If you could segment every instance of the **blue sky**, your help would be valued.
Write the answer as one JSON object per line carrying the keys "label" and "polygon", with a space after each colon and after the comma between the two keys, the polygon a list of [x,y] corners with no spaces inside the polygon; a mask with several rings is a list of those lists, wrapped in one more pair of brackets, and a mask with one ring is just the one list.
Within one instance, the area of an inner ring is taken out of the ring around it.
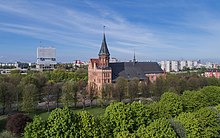
{"label": "blue sky", "polygon": [[103,29],[104,24],[106,27],[106,38],[111,57],[115,57],[123,61],[132,60],[134,48],[136,52],[136,57],[139,61],[169,59],[215,59],[220,60],[220,0],[117,0],[113,1],[107,0],[0,0],[0,62],[11,61],[23,61],[32,62],[36,61],[36,51],[37,47],[42,46],[46,47],[51,46],[57,48],[57,61],[70,62],[76,59],[80,59],[86,61],[90,58],[94,58],[98,56],[99,49],[101,45]]}

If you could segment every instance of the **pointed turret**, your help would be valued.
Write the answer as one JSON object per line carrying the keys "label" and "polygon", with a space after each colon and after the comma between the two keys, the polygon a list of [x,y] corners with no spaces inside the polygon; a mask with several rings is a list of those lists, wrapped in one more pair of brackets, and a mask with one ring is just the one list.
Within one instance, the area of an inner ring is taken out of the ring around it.
{"label": "pointed turret", "polygon": [[[108,67],[109,63],[109,59],[110,55],[107,45],[105,35],[105,31],[103,31],[103,38],[101,48],[98,55],[99,55],[99,59],[100,63],[99,61],[99,67],[104,68]],[[105,26],[102,28],[105,29]]]}
{"label": "pointed turret", "polygon": [[135,50],[134,48],[134,54],[133,61],[135,64],[136,60],[135,55]]}
{"label": "pointed turret", "polygon": [[100,56],[103,55],[110,56],[109,50],[108,50],[105,36],[105,33],[103,33],[103,38],[101,48],[98,55]]}

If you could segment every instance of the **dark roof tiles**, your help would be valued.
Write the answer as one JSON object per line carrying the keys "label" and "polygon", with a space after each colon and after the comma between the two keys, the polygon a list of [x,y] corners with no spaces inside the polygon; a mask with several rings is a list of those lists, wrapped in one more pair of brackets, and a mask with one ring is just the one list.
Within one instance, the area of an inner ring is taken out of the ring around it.
{"label": "dark roof tiles", "polygon": [[126,79],[131,79],[135,77],[136,77],[142,80],[146,79],[146,74],[154,74],[163,73],[163,71],[160,66],[159,66],[157,62],[118,62],[116,63],[110,63],[109,66],[111,67],[112,71],[112,80],[116,80],[117,77],[121,76],[125,78]]}

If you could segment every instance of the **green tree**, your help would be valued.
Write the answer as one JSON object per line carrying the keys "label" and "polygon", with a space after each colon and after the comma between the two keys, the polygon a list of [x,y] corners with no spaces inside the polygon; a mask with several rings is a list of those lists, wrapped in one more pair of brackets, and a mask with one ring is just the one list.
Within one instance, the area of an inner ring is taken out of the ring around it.
{"label": "green tree", "polygon": [[167,84],[165,83],[167,83],[165,79],[162,77],[158,77],[160,78],[157,78],[155,82],[153,84],[152,88],[154,96],[160,97],[164,92],[168,91]]}
{"label": "green tree", "polygon": [[114,90],[114,85],[109,83],[107,84],[106,84],[102,87],[101,94],[101,99],[100,97],[99,101],[101,105],[102,106],[107,105],[109,101]]}
{"label": "green tree", "polygon": [[78,82],[80,80],[87,81],[88,79],[88,70],[83,68],[80,68],[76,70],[75,73],[75,78]]}
{"label": "green tree", "polygon": [[220,82],[219,79],[218,79],[214,77],[209,77],[211,78],[207,78],[208,84],[208,86],[220,86]]}
{"label": "green tree", "polygon": [[169,74],[166,76],[166,81],[169,88],[168,87],[168,91],[177,93],[178,91],[179,82],[180,80],[177,75]]}
{"label": "green tree", "polygon": [[77,83],[79,96],[81,101],[83,105],[83,108],[85,108],[85,104],[87,97],[88,93],[87,92],[87,82],[83,80],[79,80]]}
{"label": "green tree", "polygon": [[202,108],[194,113],[196,117],[199,121],[199,127],[201,130],[200,129],[200,134],[201,136],[199,137],[219,137],[219,133],[220,129],[219,122],[220,124],[218,117],[219,119],[219,117],[216,110],[212,109],[214,108],[204,107],[206,108]]}
{"label": "green tree", "polygon": [[15,86],[13,84],[6,82],[0,82],[0,102],[2,105],[2,114],[5,114],[5,110],[11,111],[12,105],[15,101]]}
{"label": "green tree", "polygon": [[208,81],[206,77],[201,77],[200,76],[199,81],[200,88],[204,88],[202,87],[208,86]]}
{"label": "green tree", "polygon": [[92,103],[95,98],[96,98],[97,92],[97,87],[95,83],[91,83],[87,85],[90,85],[88,86],[88,90],[90,102],[90,106],[92,106]]}
{"label": "green tree", "polygon": [[127,89],[128,93],[128,96],[132,102],[134,99],[135,98],[136,98],[138,94],[138,89],[139,79],[137,78],[133,78],[132,80],[128,81]]}
{"label": "green tree", "polygon": [[54,99],[54,97],[53,97],[55,93],[54,85],[54,81],[53,80],[49,80],[46,84],[46,86],[44,86],[42,92],[43,90],[43,100],[47,103],[45,104],[48,111],[49,113],[50,111],[50,104]]}
{"label": "green tree", "polygon": [[57,82],[59,83],[55,83],[53,86],[54,94],[55,96],[56,108],[60,107],[59,106],[60,99],[62,94],[62,90],[63,82]]}
{"label": "green tree", "polygon": [[36,109],[37,103],[37,96],[36,96],[38,91],[35,85],[33,84],[27,84],[24,88],[24,90],[22,92],[22,111],[28,112],[28,113],[32,112]]}
{"label": "green tree", "polygon": [[8,77],[8,82],[14,85],[14,88],[15,92],[14,90],[13,95],[15,95],[14,99],[16,104],[16,108],[18,112],[19,109],[19,105],[21,100],[21,89],[19,87],[20,82],[22,78],[23,77],[19,74],[10,74]]}
{"label": "green tree", "polygon": [[218,104],[215,108],[217,109],[218,113],[220,113],[220,104]]}
{"label": "green tree", "polygon": [[150,87],[148,87],[152,84],[151,83],[147,83],[147,81],[142,81],[138,83],[138,96],[141,97],[139,96],[150,97],[151,96],[150,89]]}
{"label": "green tree", "polygon": [[149,138],[175,138],[177,137],[175,132],[168,120],[164,118],[160,118],[158,119],[153,122],[148,126],[147,127],[143,125],[138,129],[136,133],[137,137],[142,138],[142,137]]}
{"label": "green tree", "polygon": [[63,105],[63,106],[70,107],[73,101],[75,104],[76,107],[77,99],[77,89],[78,91],[77,87],[77,83],[74,81],[68,81],[64,83],[62,87],[62,94],[61,101]]}
{"label": "green tree", "polygon": [[111,137],[112,136],[116,137],[117,135],[117,133],[124,131],[133,131],[133,126],[135,122],[134,121],[132,117],[132,112],[131,108],[130,108],[123,103],[119,102],[117,103],[113,103],[108,106],[105,111],[104,116],[104,120],[106,120],[105,122],[109,124],[104,126],[106,127],[102,129],[104,129],[109,130],[105,133]]}
{"label": "green tree", "polygon": [[129,135],[134,133],[141,125],[149,125],[152,121],[153,123],[152,116],[152,112],[150,108],[138,102],[134,102],[130,104],[126,104],[119,102],[117,103],[112,103],[107,107],[105,111],[104,116],[100,121],[102,125],[101,126],[103,133],[104,133],[110,137],[118,137],[125,133]]}
{"label": "green tree", "polygon": [[38,138],[49,137],[58,138],[63,137],[61,138],[78,137],[88,138],[93,137],[99,137],[100,131],[99,127],[97,126],[97,122],[94,117],[94,116],[85,111],[79,112],[75,114],[74,115],[73,111],[67,108],[62,109],[58,108],[54,110],[53,110],[46,121],[44,121],[38,116],[35,117],[33,122],[28,124],[25,128],[24,137],[31,138],[40,137]]}
{"label": "green tree", "polygon": [[136,137],[134,133],[130,133],[129,131],[124,131],[117,133],[117,134],[116,138],[135,138]]}
{"label": "green tree", "polygon": [[137,102],[133,102],[133,103],[126,105],[130,107],[128,108],[131,108],[132,116],[133,121],[134,119],[133,130],[134,131],[135,131],[142,125],[146,125],[146,126],[153,122],[153,113],[150,107],[142,104],[142,103]]}
{"label": "green tree", "polygon": [[42,138],[46,137],[44,135],[45,130],[46,132],[46,122],[43,120],[42,119],[40,116],[35,116],[33,122],[27,124],[24,130],[24,138]]}
{"label": "green tree", "polygon": [[178,83],[177,89],[176,89],[178,94],[182,94],[184,91],[188,89],[187,86],[187,82],[185,78],[180,78],[179,82]]}
{"label": "green tree", "polygon": [[126,90],[126,86],[127,88],[126,83],[127,83],[125,79],[122,77],[118,77],[116,81],[115,88],[115,93],[113,94],[113,98],[114,96],[117,100],[118,98],[118,101],[120,101],[124,98]]}
{"label": "green tree", "polygon": [[181,113],[176,119],[177,123],[179,121],[184,127],[185,128],[187,137],[218,137],[218,131],[220,130],[219,126],[219,122],[217,119],[217,112],[210,108],[204,107],[206,108],[201,108],[201,109],[195,112],[190,113]]}
{"label": "green tree", "polygon": [[196,77],[192,76],[194,77],[190,77],[187,81],[187,85],[189,90],[198,90],[200,87],[199,79],[196,75]]}
{"label": "green tree", "polygon": [[203,107],[207,106],[208,104],[207,98],[206,95],[199,91],[186,91],[182,94],[184,95],[181,95],[181,99],[183,104],[183,110],[186,112],[192,112],[198,110]]}
{"label": "green tree", "polygon": [[41,101],[43,97],[42,97],[44,90],[43,92],[44,85],[45,87],[48,81],[47,77],[42,73],[36,73],[32,75],[32,77],[35,81],[36,82],[31,84],[35,84],[37,88],[38,92],[37,93],[39,102],[40,101]]}
{"label": "green tree", "polygon": [[186,131],[182,124],[180,122],[176,121],[173,119],[169,119],[169,121],[176,134],[178,138],[186,138]]}
{"label": "green tree", "polygon": [[84,138],[99,137],[98,128],[96,124],[94,116],[89,113],[86,111],[82,111],[78,113],[77,112],[78,128],[80,128],[79,135],[79,136]]}
{"label": "green tree", "polygon": [[183,107],[182,102],[180,99],[180,98],[177,94],[169,92],[164,93],[161,97],[161,100],[159,102],[159,113],[160,117],[169,118],[174,117],[178,115],[183,111]]}
{"label": "green tree", "polygon": [[53,110],[50,114],[47,121],[47,127],[45,131],[45,135],[44,137],[62,138],[73,137],[79,137],[79,132],[80,128],[78,127],[77,126],[77,118],[71,110],[67,108],[62,109],[56,108],[58,109]]}
{"label": "green tree", "polygon": [[216,86],[206,86],[208,87],[204,87],[204,88],[200,90],[205,96],[206,98],[207,96],[207,102],[209,106],[214,106],[220,103],[220,87]]}

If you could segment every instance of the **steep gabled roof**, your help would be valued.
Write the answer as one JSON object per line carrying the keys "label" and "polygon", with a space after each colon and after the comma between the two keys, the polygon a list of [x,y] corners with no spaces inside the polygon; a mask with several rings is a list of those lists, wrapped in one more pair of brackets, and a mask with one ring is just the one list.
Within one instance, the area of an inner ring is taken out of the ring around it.
{"label": "steep gabled roof", "polygon": [[146,78],[145,74],[156,74],[163,73],[163,71],[157,62],[118,62],[116,63],[110,63],[109,66],[111,67],[112,71],[112,80],[115,81],[119,76],[123,77],[128,80],[129,80],[135,77],[139,78],[141,80],[145,80]]}
{"label": "steep gabled roof", "polygon": [[101,55],[105,55],[109,56],[110,54],[108,49],[107,46],[105,35],[105,34],[104,32],[103,37],[101,48],[98,55],[101,56]]}

